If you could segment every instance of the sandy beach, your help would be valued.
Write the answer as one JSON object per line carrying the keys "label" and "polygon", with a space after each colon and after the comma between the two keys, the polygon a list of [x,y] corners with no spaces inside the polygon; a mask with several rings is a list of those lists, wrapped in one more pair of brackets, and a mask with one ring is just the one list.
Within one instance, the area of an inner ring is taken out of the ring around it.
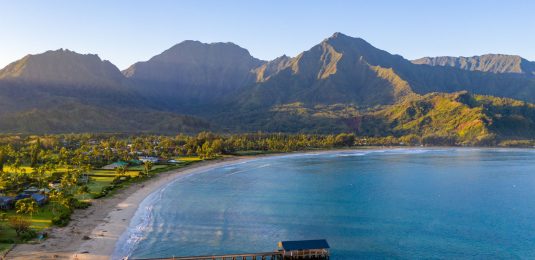
{"label": "sandy beach", "polygon": [[60,228],[55,227],[50,230],[48,239],[38,244],[23,244],[17,245],[7,254],[6,259],[109,259],[115,248],[116,242],[121,235],[127,228],[140,203],[150,194],[179,176],[248,160],[255,157],[232,157],[202,162],[176,170],[160,174],[153,178],[142,183],[132,185],[108,198],[95,200],[92,206],[84,210],[78,210],[73,214],[72,219],[68,226]]}

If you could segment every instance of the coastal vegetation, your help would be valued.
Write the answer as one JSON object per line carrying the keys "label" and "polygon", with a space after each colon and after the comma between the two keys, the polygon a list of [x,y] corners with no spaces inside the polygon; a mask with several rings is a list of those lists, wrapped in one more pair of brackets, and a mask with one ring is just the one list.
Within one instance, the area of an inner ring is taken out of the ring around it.
{"label": "coastal vegetation", "polygon": [[[204,132],[194,135],[179,134],[174,136],[152,135],[96,134],[29,135],[0,135],[0,207],[2,211],[0,222],[0,243],[8,244],[46,238],[46,229],[52,226],[64,226],[68,224],[74,210],[87,208],[95,200],[109,196],[118,190],[131,184],[141,182],[158,174],[185,166],[200,161],[223,157],[324,149],[331,149],[360,146],[445,145],[464,145],[462,135],[455,131],[442,133],[438,132],[402,132],[406,135],[371,136],[363,136],[353,133],[345,133],[326,135],[310,134],[256,133],[228,135]],[[478,144],[493,144],[513,146],[534,146],[533,140],[497,140],[492,137],[481,139],[482,134],[489,134],[482,118],[469,109],[461,107],[466,113],[465,120],[481,120],[479,124],[471,124],[465,134],[482,142]],[[414,110],[413,117],[404,117],[401,110],[411,109],[414,104],[409,103],[387,112],[392,120],[405,120],[404,125],[410,125],[414,121],[426,121],[419,118],[438,113],[428,105],[420,105],[429,111]],[[498,100],[480,96],[465,102],[478,102],[495,106],[513,102],[503,99]],[[443,100],[438,96],[430,96],[428,100],[435,100],[437,106],[444,102],[454,102],[449,99]],[[466,98],[462,93],[454,96],[455,102]],[[455,121],[457,125],[453,125],[450,129],[458,129],[464,122]],[[524,103],[518,103],[519,109],[526,109]],[[468,131],[477,131],[473,135]],[[440,107],[435,110],[442,111]]]}

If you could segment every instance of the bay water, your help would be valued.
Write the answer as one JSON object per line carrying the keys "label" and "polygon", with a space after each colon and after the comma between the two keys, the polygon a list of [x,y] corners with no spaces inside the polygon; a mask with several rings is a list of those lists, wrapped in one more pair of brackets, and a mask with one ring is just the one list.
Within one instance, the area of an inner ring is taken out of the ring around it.
{"label": "bay water", "polygon": [[327,239],[331,247],[331,259],[438,258],[535,258],[535,149],[452,148],[401,148],[397,149],[372,149],[284,155],[256,159],[179,177],[145,199],[132,220],[129,228],[117,242],[114,258],[118,259],[126,255],[138,258],[223,254],[273,251],[277,249],[277,242],[287,240]]}

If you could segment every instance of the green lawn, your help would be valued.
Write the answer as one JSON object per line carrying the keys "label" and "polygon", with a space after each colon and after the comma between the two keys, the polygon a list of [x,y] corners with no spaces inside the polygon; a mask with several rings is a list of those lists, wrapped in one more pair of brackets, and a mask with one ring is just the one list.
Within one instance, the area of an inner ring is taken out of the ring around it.
{"label": "green lawn", "polygon": [[[145,166],[141,165],[139,166],[128,167],[129,170],[143,171]],[[160,169],[164,168],[166,168],[169,166],[167,165],[153,165],[152,168],[152,170]]]}
{"label": "green lawn", "polygon": [[[39,208],[38,212],[31,217],[27,215],[23,215],[23,217],[31,221],[31,228],[38,232],[44,229],[48,228],[52,225],[51,220],[53,216],[52,209],[52,205],[48,204]],[[0,253],[10,248],[11,244],[10,241],[17,242],[18,238],[15,231],[9,226],[8,220],[9,218],[17,215],[15,210],[8,210],[10,211],[5,211],[6,215],[6,221],[0,221]]]}
{"label": "green lawn", "polygon": [[[31,225],[32,228],[38,231],[47,228],[51,226],[51,220],[53,216],[51,204],[47,204],[41,207],[40,206],[38,212],[34,214],[31,220],[32,224]],[[15,209],[4,212],[7,213],[7,218],[17,215]],[[27,219],[30,219],[30,216],[24,215]],[[7,221],[3,223],[7,225]]]}
{"label": "green lawn", "polygon": [[191,162],[202,161],[202,159],[200,157],[196,156],[183,156],[185,157],[180,157],[174,158],[175,160],[187,162]]}
{"label": "green lawn", "polygon": [[[23,169],[26,173],[30,173],[34,172],[34,169],[32,167],[28,166],[22,166],[20,167],[21,171]],[[8,165],[5,165],[4,167],[4,171],[7,172],[12,172],[14,171],[13,168]],[[68,170],[65,168],[56,168],[54,172],[65,172]]]}
{"label": "green lawn", "polygon": [[90,177],[90,181],[89,181],[88,185],[90,192],[91,195],[96,195],[100,193],[104,187],[106,187],[110,185],[113,180],[115,176],[111,175],[113,176],[105,177],[96,177],[94,176]]}
{"label": "green lawn", "polygon": [[13,244],[7,243],[0,243],[0,255],[2,255],[13,246]]}
{"label": "green lawn", "polygon": [[[113,177],[117,175],[115,171],[116,170],[110,170],[96,169],[98,170],[94,170],[87,174],[91,177],[95,175],[98,176],[113,176]],[[126,175],[128,175],[131,177],[135,177],[139,175],[141,171],[130,168],[128,168],[127,172],[126,170]]]}

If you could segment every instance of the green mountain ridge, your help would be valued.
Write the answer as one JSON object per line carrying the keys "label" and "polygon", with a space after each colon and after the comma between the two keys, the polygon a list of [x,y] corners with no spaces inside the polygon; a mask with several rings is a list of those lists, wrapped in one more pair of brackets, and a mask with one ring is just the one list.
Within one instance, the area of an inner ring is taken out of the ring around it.
{"label": "green mountain ridge", "polygon": [[453,145],[483,145],[496,144],[499,140],[516,139],[530,139],[535,138],[535,105],[530,103],[512,99],[470,94],[465,91],[453,93],[432,93],[421,96],[414,96],[402,102],[392,105],[379,107],[367,110],[358,110],[356,107],[342,104],[330,105],[317,105],[313,106],[302,103],[291,103],[274,107],[268,112],[270,120],[266,120],[261,117],[256,121],[247,122],[272,132],[282,129],[297,129],[307,133],[353,132],[361,136],[380,137],[385,136],[404,137],[409,140],[417,139],[419,143],[423,139],[432,139],[431,143]]}
{"label": "green mountain ridge", "polygon": [[[256,106],[262,107],[280,104],[296,102],[332,104],[339,103],[354,104],[358,106],[371,106],[395,103],[407,96],[414,94],[409,85],[387,66],[373,65],[389,59],[392,55],[377,49],[361,39],[349,37],[338,33],[319,44],[291,59],[283,59],[270,74],[262,73],[263,80],[240,95],[237,102],[247,107]],[[398,56],[392,57],[402,59]]]}
{"label": "green mountain ridge", "polygon": [[449,56],[433,57],[426,57],[411,61],[415,64],[421,64],[433,66],[448,66],[464,70],[497,73],[509,73],[524,74],[530,76],[535,76],[535,62],[531,62],[519,56],[515,55],[491,54],[486,54],[486,55],[467,57],[453,57]]}
{"label": "green mountain ridge", "polygon": [[[392,104],[404,99],[406,95],[418,94],[423,95],[433,92],[455,92],[465,90],[478,94],[515,98],[531,102],[535,102],[535,78],[509,74],[500,74],[478,71],[472,71],[451,67],[415,64],[401,57],[376,48],[362,39],[350,37],[340,33],[335,34],[319,44],[291,59],[284,57],[268,63],[265,67],[270,66],[277,69],[266,70],[261,68],[257,70],[258,77],[257,84],[241,93],[234,103],[239,103],[247,107],[262,107],[295,102],[331,104],[338,103],[348,103],[361,107]],[[397,79],[394,81],[384,80],[388,69],[388,79]]]}
{"label": "green mountain ridge", "polygon": [[139,62],[121,72],[112,64],[92,54],[84,55],[66,50],[51,51],[35,55],[29,55],[0,70],[0,132],[52,133],[67,132],[151,132],[155,133],[194,132],[204,130],[235,132],[249,132],[253,131],[326,133],[351,132],[368,136],[412,136],[442,139],[460,144],[481,144],[505,138],[533,138],[534,127],[532,112],[533,105],[526,102],[535,102],[535,78],[529,74],[530,62],[516,56],[498,55],[466,59],[442,58],[411,61],[379,49],[362,39],[336,33],[295,57],[282,56],[271,61],[263,61],[255,58],[245,49],[231,43],[203,43],[196,41],[184,41],[145,62]]}
{"label": "green mountain ridge", "polygon": [[484,144],[502,138],[519,139],[535,137],[533,130],[535,129],[535,105],[517,100],[470,94],[464,91],[450,94],[442,93],[433,93],[397,104],[368,114],[361,119],[363,123],[358,129],[362,134],[371,136],[392,135],[397,136],[412,135],[431,138],[436,137],[443,138],[447,137],[462,144]]}

